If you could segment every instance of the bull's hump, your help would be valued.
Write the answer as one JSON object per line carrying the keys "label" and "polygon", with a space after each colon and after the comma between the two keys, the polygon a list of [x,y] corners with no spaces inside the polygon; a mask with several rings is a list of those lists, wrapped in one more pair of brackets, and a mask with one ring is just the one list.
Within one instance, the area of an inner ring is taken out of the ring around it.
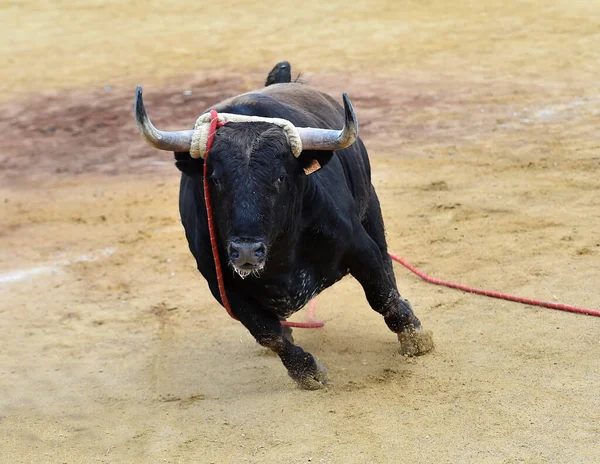
{"label": "bull's hump", "polygon": [[300,127],[317,127],[337,129],[342,128],[344,121],[343,107],[331,97],[304,84],[294,83],[282,83],[251,91],[225,100],[211,108],[219,112],[234,113],[249,116],[274,117],[287,119]]}

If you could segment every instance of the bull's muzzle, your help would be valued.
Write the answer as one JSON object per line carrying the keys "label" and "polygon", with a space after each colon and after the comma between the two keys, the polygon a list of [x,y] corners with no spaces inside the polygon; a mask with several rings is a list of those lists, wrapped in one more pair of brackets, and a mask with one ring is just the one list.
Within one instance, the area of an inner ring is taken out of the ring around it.
{"label": "bull's muzzle", "polygon": [[266,259],[267,249],[264,243],[260,242],[248,241],[239,240],[241,241],[233,241],[229,243],[228,250],[229,260],[234,269],[241,275],[259,271],[263,268]]}

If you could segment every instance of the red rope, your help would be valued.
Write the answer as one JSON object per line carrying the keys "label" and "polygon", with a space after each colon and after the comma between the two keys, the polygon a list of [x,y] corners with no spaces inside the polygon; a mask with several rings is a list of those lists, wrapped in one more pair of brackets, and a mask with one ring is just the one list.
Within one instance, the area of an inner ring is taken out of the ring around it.
{"label": "red rope", "polygon": [[322,321],[317,320],[314,316],[314,312],[316,307],[316,300],[314,299],[310,301],[308,312],[308,319],[312,322],[302,322],[282,321],[281,324],[288,327],[299,328],[322,328],[326,324]]}
{"label": "red rope", "polygon": [[218,114],[215,110],[211,110],[211,119],[204,162],[203,181],[203,187],[205,199],[205,205],[207,213],[209,234],[210,238],[213,257],[217,278],[219,291],[223,305],[231,317],[236,320],[239,320],[233,313],[228,301],[224,286],[223,278],[214,225],[213,214],[210,198],[210,192],[208,187],[207,166],[207,161],[210,150],[212,146],[217,128],[225,124],[218,121]]}
{"label": "red rope", "polygon": [[[390,257],[426,281],[430,283],[486,296],[515,302],[558,310],[600,317],[600,311],[553,303],[496,292],[479,289],[460,284],[434,278],[427,275],[394,254],[390,253]],[[239,320],[232,312],[225,290],[221,265],[218,250],[211,203],[207,177],[207,161],[217,129],[227,123],[218,121],[218,114],[215,110],[211,110],[211,119],[204,163],[204,174],[203,185],[211,245],[217,277],[219,291],[223,305],[232,319]],[[297,328],[321,328],[325,323],[314,318],[315,300],[311,300],[308,312],[308,317],[311,322],[301,322],[281,321],[282,326]]]}
{"label": "red rope", "polygon": [[399,257],[390,253],[390,257],[426,281],[430,283],[456,289],[489,297],[500,299],[558,310],[600,317],[600,311],[561,304],[554,303],[522,297],[515,296],[503,293],[479,289],[455,283],[434,278],[420,271]]}

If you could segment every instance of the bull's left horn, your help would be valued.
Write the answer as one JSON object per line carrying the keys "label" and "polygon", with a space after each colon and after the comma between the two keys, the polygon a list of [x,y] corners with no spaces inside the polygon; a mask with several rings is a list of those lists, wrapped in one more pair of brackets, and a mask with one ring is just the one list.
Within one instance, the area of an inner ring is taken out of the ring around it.
{"label": "bull's left horn", "polygon": [[177,152],[186,152],[190,150],[193,132],[193,130],[177,131],[161,131],[155,128],[151,122],[146,112],[143,101],[142,94],[142,87],[137,85],[134,107],[134,113],[138,129],[143,138],[148,144],[158,149]]}
{"label": "bull's left horn", "polygon": [[299,134],[302,142],[302,150],[337,150],[349,147],[354,143],[358,135],[358,123],[356,115],[350,100],[347,94],[343,92],[343,98],[345,114],[345,123],[343,129],[339,130],[334,130],[314,128],[297,128]]}

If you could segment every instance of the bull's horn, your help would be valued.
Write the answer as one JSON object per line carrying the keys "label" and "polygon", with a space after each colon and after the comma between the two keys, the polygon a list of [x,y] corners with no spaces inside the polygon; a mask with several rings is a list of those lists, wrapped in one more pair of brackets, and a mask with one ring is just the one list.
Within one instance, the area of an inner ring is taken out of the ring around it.
{"label": "bull's horn", "polygon": [[299,134],[302,142],[302,150],[337,150],[349,147],[354,143],[358,135],[358,123],[356,115],[348,95],[344,92],[343,97],[345,116],[345,123],[343,129],[339,130],[334,130],[314,128],[297,128]]}
{"label": "bull's horn", "polygon": [[193,132],[193,130],[177,131],[161,131],[155,128],[148,117],[144,105],[142,95],[142,87],[137,85],[136,96],[134,104],[134,112],[137,126],[140,133],[146,142],[155,148],[163,150],[178,152],[187,152],[190,150]]}

